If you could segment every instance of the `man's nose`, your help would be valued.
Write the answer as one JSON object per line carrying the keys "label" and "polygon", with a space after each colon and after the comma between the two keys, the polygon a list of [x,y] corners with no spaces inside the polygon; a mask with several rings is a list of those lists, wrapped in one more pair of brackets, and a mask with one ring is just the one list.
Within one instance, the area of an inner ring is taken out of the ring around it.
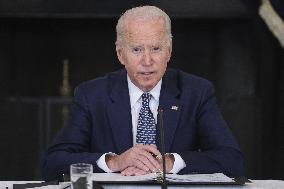
{"label": "man's nose", "polygon": [[143,57],[143,64],[147,66],[151,65],[152,63],[152,59],[151,52],[149,50],[145,50]]}

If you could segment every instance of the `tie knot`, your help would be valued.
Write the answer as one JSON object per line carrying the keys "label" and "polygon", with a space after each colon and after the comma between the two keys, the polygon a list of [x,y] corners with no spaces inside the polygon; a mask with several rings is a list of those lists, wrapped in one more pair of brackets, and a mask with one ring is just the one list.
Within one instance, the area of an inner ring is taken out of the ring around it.
{"label": "tie knot", "polygon": [[142,96],[142,106],[147,106],[145,107],[149,106],[149,103],[151,99],[151,94],[149,93],[143,93]]}

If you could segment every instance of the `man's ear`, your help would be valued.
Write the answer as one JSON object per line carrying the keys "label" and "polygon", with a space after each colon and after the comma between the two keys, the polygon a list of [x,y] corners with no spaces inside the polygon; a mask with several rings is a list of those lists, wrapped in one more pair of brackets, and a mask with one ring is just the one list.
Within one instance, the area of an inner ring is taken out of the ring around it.
{"label": "man's ear", "polygon": [[167,62],[169,62],[171,57],[172,51],[172,46],[171,43],[168,49],[168,53]]}
{"label": "man's ear", "polygon": [[123,48],[121,47],[122,46],[116,43],[116,52],[119,62],[123,65],[124,65],[123,56]]}

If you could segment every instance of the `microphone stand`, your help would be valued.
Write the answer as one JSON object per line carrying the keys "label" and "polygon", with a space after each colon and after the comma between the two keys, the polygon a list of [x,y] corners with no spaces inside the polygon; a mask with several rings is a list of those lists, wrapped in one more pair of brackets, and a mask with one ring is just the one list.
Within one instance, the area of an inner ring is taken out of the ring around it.
{"label": "microphone stand", "polygon": [[162,167],[163,165],[162,174],[162,178],[161,189],[167,189],[166,172],[165,155],[165,145],[164,136],[163,119],[163,109],[161,107],[158,109],[159,117],[159,121],[160,125],[159,123],[160,129],[159,127],[160,133],[160,143],[161,147],[162,161]]}

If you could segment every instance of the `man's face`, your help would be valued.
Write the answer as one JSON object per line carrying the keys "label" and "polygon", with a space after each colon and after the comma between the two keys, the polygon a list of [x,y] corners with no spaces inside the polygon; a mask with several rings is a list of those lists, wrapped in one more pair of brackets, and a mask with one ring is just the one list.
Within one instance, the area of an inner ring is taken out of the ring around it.
{"label": "man's face", "polygon": [[161,17],[156,19],[148,20],[132,20],[126,21],[125,28],[125,35],[123,40],[121,44],[116,44],[116,49],[118,58],[121,64],[124,65],[131,80],[134,84],[144,92],[149,91],[157,84],[164,74],[169,60],[171,56],[171,44],[165,31],[164,21]]}

